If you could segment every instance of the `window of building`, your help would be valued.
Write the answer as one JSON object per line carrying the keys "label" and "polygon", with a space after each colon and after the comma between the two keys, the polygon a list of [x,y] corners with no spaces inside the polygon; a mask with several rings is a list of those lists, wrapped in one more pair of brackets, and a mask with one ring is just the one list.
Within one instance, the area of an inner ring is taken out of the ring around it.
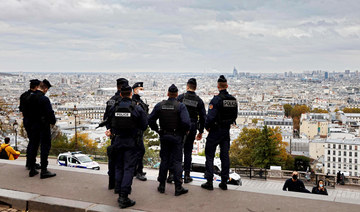
{"label": "window of building", "polygon": [[328,157],[328,161],[330,161],[330,157]]}
{"label": "window of building", "polygon": [[335,170],[333,170],[333,176],[335,174]]}
{"label": "window of building", "polygon": [[328,155],[332,154],[331,153],[330,149],[329,151],[328,149]]}
{"label": "window of building", "polygon": [[344,162],[345,164],[347,160],[345,159],[347,158],[344,158]]}
{"label": "window of building", "polygon": [[357,159],[355,159],[355,163],[357,164]]}
{"label": "window of building", "polygon": [[356,164],[354,167],[355,170],[358,170],[358,168]]}
{"label": "window of building", "polygon": [[349,165],[349,170],[352,170],[352,165]]}
{"label": "window of building", "polygon": [[352,163],[352,159],[350,157],[349,162],[350,163]]}
{"label": "window of building", "polygon": [[354,154],[355,154],[355,157],[359,156],[358,155],[356,151]]}
{"label": "window of building", "polygon": [[352,145],[350,145],[349,148],[349,150],[352,150]]}
{"label": "window of building", "polygon": [[349,152],[349,156],[352,157],[352,152]]}
{"label": "window of building", "polygon": [[347,148],[347,145],[344,145],[344,150],[348,149]]}
{"label": "window of building", "polygon": [[327,167],[330,168],[330,163],[329,164],[328,162]]}
{"label": "window of building", "polygon": [[333,143],[333,148],[336,149],[336,145],[334,144]]}
{"label": "window of building", "polygon": [[334,156],[333,159],[334,163],[336,160],[336,158]]}
{"label": "window of building", "polygon": [[338,151],[338,156],[341,156],[341,151]]}
{"label": "window of building", "polygon": [[352,176],[352,172],[350,170],[349,175],[350,176]]}
{"label": "window of building", "polygon": [[358,150],[357,146],[355,146],[355,150]]}
{"label": "window of building", "polygon": [[341,162],[341,158],[338,158],[338,162]]}
{"label": "window of building", "polygon": [[339,149],[341,149],[341,145],[339,143],[338,148]]}
{"label": "window of building", "polygon": [[333,168],[335,168],[335,162],[333,165]]}
{"label": "window of building", "polygon": [[333,155],[336,155],[336,153],[334,149],[333,151]]}
{"label": "window of building", "polygon": [[341,164],[338,164],[338,169],[341,169]]}
{"label": "window of building", "polygon": [[345,150],[343,154],[345,157],[347,155]]}

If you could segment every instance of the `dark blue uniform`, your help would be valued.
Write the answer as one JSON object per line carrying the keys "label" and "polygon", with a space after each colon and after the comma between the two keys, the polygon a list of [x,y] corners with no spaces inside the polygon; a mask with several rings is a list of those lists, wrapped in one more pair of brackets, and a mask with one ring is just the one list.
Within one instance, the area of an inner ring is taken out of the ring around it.
{"label": "dark blue uniform", "polygon": [[208,181],[212,181],[214,176],[213,163],[215,155],[217,145],[220,145],[221,172],[221,178],[226,182],[229,177],[230,162],[229,159],[230,137],[229,131],[231,124],[235,123],[237,115],[237,106],[236,99],[232,96],[225,90],[221,90],[219,94],[212,99],[209,105],[208,114],[205,123],[205,128],[210,131],[207,139],[205,150],[206,160],[206,168],[205,177]]}
{"label": "dark blue uniform", "polygon": [[[105,112],[103,118],[104,121],[107,120],[110,115],[110,111],[111,109],[116,103],[117,102],[121,100],[120,91],[117,91],[114,96],[113,96],[107,101],[106,106]],[[115,164],[114,160],[110,157],[108,157],[108,166],[109,184],[109,188],[114,188],[115,184]],[[111,146],[113,143],[113,139],[111,139]]]}
{"label": "dark blue uniform", "polygon": [[51,137],[50,124],[53,125],[56,123],[56,119],[49,98],[45,96],[43,92],[39,91],[35,91],[31,96],[29,100],[29,110],[32,113],[29,113],[28,120],[29,125],[28,126],[29,131],[31,131],[31,135],[32,145],[28,149],[28,162],[30,168],[35,166],[37,152],[40,144],[41,144],[41,167],[42,171],[46,171],[48,163],[48,156],[51,146]]}
{"label": "dark blue uniform", "polygon": [[[181,179],[182,169],[182,146],[183,136],[189,131],[190,127],[190,120],[188,112],[185,105],[179,102],[174,98],[169,98],[168,101],[164,101],[157,104],[154,108],[152,112],[149,116],[149,125],[151,129],[159,133],[160,137],[161,147],[160,153],[161,161],[158,179],[159,183],[165,183],[170,164],[173,163],[174,171],[174,179],[176,187],[180,187],[182,183]],[[175,108],[177,110],[173,113],[174,115],[167,116],[162,114],[172,110]],[[160,125],[161,127],[160,131],[156,121],[160,118]],[[163,124],[168,123],[170,124]]]}
{"label": "dark blue uniform", "polygon": [[[185,104],[189,113],[191,124],[190,131],[186,138],[184,145],[184,171],[186,172],[190,172],[192,159],[191,156],[192,156],[193,144],[198,129],[199,133],[203,133],[204,129],[204,125],[206,117],[206,112],[204,104],[201,98],[200,98],[194,93],[196,92],[188,91],[187,90],[187,94],[182,94],[178,96],[177,100]],[[184,97],[186,95],[186,99],[184,102]]]}
{"label": "dark blue uniform", "polygon": [[[135,173],[143,174],[143,159],[145,152],[145,148],[143,140],[143,133],[140,134],[141,137],[139,138],[137,147],[138,153],[137,165],[136,166]],[[141,100],[140,96],[136,94],[134,94],[132,98],[132,100],[144,110],[147,115],[149,111],[149,108],[147,104]]]}
{"label": "dark blue uniform", "polygon": [[[136,163],[137,158],[136,143],[136,137],[138,136],[139,132],[144,131],[147,127],[147,117],[144,111],[140,106],[134,105],[130,98],[122,98],[122,100],[118,101],[110,110],[107,128],[110,129],[113,137],[112,140],[113,154],[116,157],[111,157],[116,160],[115,167],[116,171],[115,175],[116,183],[115,191],[121,194],[130,194],[134,171]],[[132,109],[128,112],[119,111],[119,108],[130,108]],[[124,119],[117,122],[116,119],[121,116],[125,113]],[[126,114],[128,113],[132,115],[127,117]],[[127,121],[126,118],[130,118]]]}
{"label": "dark blue uniform", "polygon": [[21,113],[22,111],[23,117],[23,123],[25,130],[26,130],[29,141],[27,148],[27,156],[26,167],[28,167],[28,152],[29,154],[31,147],[32,149],[33,141],[33,140],[31,136],[30,124],[29,115],[31,113],[30,109],[29,102],[31,95],[33,95],[35,91],[29,90],[25,92],[20,96],[20,102],[19,109]]}

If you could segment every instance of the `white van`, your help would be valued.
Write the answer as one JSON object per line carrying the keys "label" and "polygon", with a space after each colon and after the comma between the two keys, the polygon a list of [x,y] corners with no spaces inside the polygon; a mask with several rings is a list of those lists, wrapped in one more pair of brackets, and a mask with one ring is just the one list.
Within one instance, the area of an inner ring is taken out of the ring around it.
{"label": "white van", "polygon": [[[205,164],[206,158],[203,156],[192,156],[192,170],[190,174],[190,176],[194,179],[203,179],[204,181],[204,174],[206,170]],[[221,160],[218,158],[214,158],[214,181],[221,181],[221,175],[220,177],[221,169]],[[242,185],[242,181],[240,175],[230,170],[229,177],[227,184],[239,185],[241,186]]]}
{"label": "white van", "polygon": [[57,161],[57,162],[59,166],[63,166],[79,168],[91,169],[96,170],[100,170],[100,167],[98,163],[91,160],[87,155],[83,154],[80,152],[66,152],[68,153],[63,153],[59,154]]}

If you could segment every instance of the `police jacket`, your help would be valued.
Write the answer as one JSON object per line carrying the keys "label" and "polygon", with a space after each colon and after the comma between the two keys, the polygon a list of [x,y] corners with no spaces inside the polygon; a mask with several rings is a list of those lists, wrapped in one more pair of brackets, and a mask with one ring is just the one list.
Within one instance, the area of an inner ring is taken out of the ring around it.
{"label": "police jacket", "polygon": [[142,100],[138,94],[134,94],[132,97],[132,100],[144,110],[147,115],[149,112],[149,105],[148,105]]}
{"label": "police jacket", "polygon": [[214,96],[209,105],[208,112],[208,114],[205,121],[205,127],[206,129],[217,128],[230,128],[231,124],[235,123],[237,117],[238,111],[237,103],[236,99],[232,96],[225,90],[221,90],[218,95]]}
{"label": "police jacket", "polygon": [[139,132],[146,130],[148,123],[147,117],[143,109],[139,106],[133,103],[133,101],[129,98],[121,98],[121,100],[116,102],[116,103],[110,110],[108,120],[106,127],[111,130],[111,134],[116,138],[120,139],[122,143],[126,146],[127,145],[132,146]]}
{"label": "police jacket", "polygon": [[206,112],[204,104],[202,99],[198,96],[197,96],[195,92],[191,91],[188,91],[184,94],[182,94],[178,96],[177,100],[185,105],[189,113],[190,118],[192,122],[198,124],[198,129],[200,133],[203,133],[204,129],[204,125],[206,117]]}
{"label": "police jacket", "polygon": [[120,101],[122,97],[120,95],[120,91],[118,90],[115,94],[115,95],[110,98],[106,103],[106,107],[105,112],[103,118],[103,120],[105,120],[109,117],[110,109],[115,105],[117,101]]}
{"label": "police jacket", "polygon": [[45,96],[45,95],[42,91],[38,90],[34,92],[30,95],[29,102],[29,111],[31,111],[29,114],[29,119],[32,123],[45,125],[45,126],[50,124],[55,125],[56,121],[55,115],[50,102],[49,98]]}
{"label": "police jacket", "polygon": [[22,111],[24,118],[29,114],[28,107],[28,102],[30,98],[31,93],[35,92],[31,90],[29,90],[25,92],[20,96],[20,102],[19,109],[21,113]]}
{"label": "police jacket", "polygon": [[182,135],[189,131],[191,123],[189,115],[185,105],[179,102],[174,98],[168,98],[168,100],[165,100],[157,104],[149,116],[149,125],[152,130],[159,132],[159,127],[156,122],[160,118],[160,127],[162,131],[171,132],[177,133],[178,135]]}

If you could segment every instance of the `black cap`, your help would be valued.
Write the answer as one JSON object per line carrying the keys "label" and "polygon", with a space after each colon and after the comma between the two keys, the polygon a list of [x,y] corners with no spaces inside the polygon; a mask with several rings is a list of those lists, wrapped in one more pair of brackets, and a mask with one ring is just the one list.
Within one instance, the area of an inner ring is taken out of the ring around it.
{"label": "black cap", "polygon": [[190,78],[187,83],[187,84],[191,84],[196,86],[197,84],[196,79],[194,78]]}
{"label": "black cap", "polygon": [[173,84],[169,87],[168,92],[173,93],[177,93],[178,92],[178,88]]}
{"label": "black cap", "polygon": [[130,91],[133,89],[128,85],[123,85],[121,88],[121,92],[125,92]]}
{"label": "black cap", "polygon": [[138,87],[143,87],[143,82],[136,82],[132,87],[132,89],[134,89]]}
{"label": "black cap", "polygon": [[33,79],[31,80],[30,81],[30,86],[39,86],[41,82],[41,81],[37,79]]}
{"label": "black cap", "polygon": [[46,79],[45,78],[42,82],[49,88],[52,87],[52,86],[48,80]]}
{"label": "black cap", "polygon": [[128,80],[124,78],[120,78],[118,79],[117,80],[117,85],[119,86],[120,85],[121,86],[128,85]]}
{"label": "black cap", "polygon": [[218,82],[227,82],[226,77],[225,79],[224,75],[220,75],[219,80],[218,78]]}

